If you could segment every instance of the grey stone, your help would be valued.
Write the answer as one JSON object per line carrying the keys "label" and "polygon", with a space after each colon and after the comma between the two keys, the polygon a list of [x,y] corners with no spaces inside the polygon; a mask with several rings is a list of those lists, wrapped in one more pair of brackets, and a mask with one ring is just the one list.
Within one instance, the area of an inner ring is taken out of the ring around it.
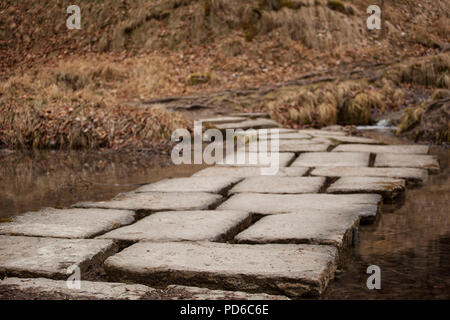
{"label": "grey stone", "polygon": [[[315,143],[310,140],[284,140],[280,139],[278,143],[278,148],[279,152],[292,152],[296,153],[301,152],[315,152],[326,151],[331,144],[323,143]],[[260,146],[261,140],[255,144],[255,148],[250,149],[250,144],[246,145],[244,150],[251,152],[255,151],[258,152],[266,152],[266,150],[271,150],[272,144],[269,142],[265,148],[266,149],[261,149]],[[242,153],[242,148],[238,150]],[[265,140],[268,141],[273,141],[271,140]]]}
{"label": "grey stone", "polygon": [[57,279],[67,279],[67,268],[73,265],[78,265],[82,274],[90,267],[98,266],[109,256],[113,254],[117,251],[117,247],[112,240],[82,239],[65,239],[15,236],[6,236],[0,235],[0,274],[5,274],[9,276],[26,277],[43,277]]}
{"label": "grey stone", "polygon": [[290,299],[284,296],[274,295],[270,295],[262,293],[255,294],[251,294],[240,291],[232,291],[212,290],[204,288],[193,287],[176,285],[169,285],[165,291],[165,296],[167,296],[167,300],[288,300]]}
{"label": "grey stone", "polygon": [[101,236],[102,239],[111,239],[129,242],[134,242],[143,240],[163,242],[178,241],[215,241],[224,242],[230,239],[238,232],[249,225],[251,222],[251,216],[248,212],[230,211],[174,211],[170,212],[161,212],[153,214],[129,226],[117,229]]}
{"label": "grey stone", "polygon": [[326,137],[331,140],[340,143],[352,143],[371,144],[381,144],[379,141],[369,138],[353,136],[349,136],[331,135],[327,135]]}
{"label": "grey stone", "polygon": [[[268,153],[266,156],[267,160],[261,158],[259,154],[254,155],[256,162],[252,162],[250,155],[252,153],[246,152],[236,152],[233,154],[228,154],[223,161],[217,163],[217,166],[245,167],[247,166],[254,167],[269,167],[272,157],[278,157],[279,161],[278,160],[279,167],[285,167],[289,165],[295,157],[295,154],[286,152],[282,153]],[[238,154],[244,154],[244,161],[239,163],[238,162]],[[232,163],[228,165],[227,161],[231,161]]]}
{"label": "grey stone", "polygon": [[317,177],[288,177],[266,176],[259,176],[257,177],[249,177],[232,188],[229,193],[231,194],[238,193],[256,193],[289,194],[312,193],[318,193],[325,181],[325,178]]}
{"label": "grey stone", "polygon": [[91,208],[120,209],[136,210],[140,213],[149,213],[157,211],[171,211],[194,210],[201,210],[208,209],[222,199],[222,196],[210,193],[178,192],[169,193],[153,192],[146,193],[131,193],[121,194],[109,201],[89,202],[83,202],[75,204],[74,207]]}
{"label": "grey stone", "polygon": [[257,129],[273,128],[277,128],[280,127],[280,124],[273,120],[269,119],[261,118],[257,118],[259,119],[247,119],[244,121],[235,122],[231,123],[216,124],[215,126],[216,128],[221,130],[232,129],[244,129],[244,130],[252,128]]}
{"label": "grey stone", "polygon": [[430,172],[434,173],[438,173],[440,170],[439,162],[437,160],[435,156],[429,155],[423,155],[401,154],[385,153],[381,153],[376,155],[375,162],[375,167],[406,167],[421,168],[426,169]]}
{"label": "grey stone", "polygon": [[0,223],[0,234],[13,235],[20,235],[46,237],[77,238],[90,238],[118,227],[132,223],[135,219],[134,211],[95,209],[66,209],[60,210],[51,208],[47,208],[36,212],[31,212],[21,215],[12,217],[12,222],[4,223]]}
{"label": "grey stone", "polygon": [[335,247],[325,246],[285,244],[283,245],[270,244],[264,245],[238,245],[209,242],[176,242],[162,243],[140,242],[127,248],[106,260],[105,268],[109,276],[115,281],[130,281],[159,286],[169,284],[190,285],[215,289],[238,290],[249,292],[261,292],[291,296],[300,296],[306,294],[319,294],[323,292],[335,272],[337,251]]}
{"label": "grey stone", "polygon": [[405,181],[401,179],[397,179],[385,177],[342,177],[335,182],[327,189],[327,193],[341,194],[348,193],[377,193],[382,194],[384,198],[393,199],[403,193],[405,189]]}
{"label": "grey stone", "polygon": [[234,239],[239,243],[251,243],[255,244],[272,243],[299,243],[318,244],[333,245],[338,247],[342,247],[351,244],[353,231],[358,225],[359,221],[359,217],[355,215],[343,213],[336,213],[330,214],[307,211],[286,214],[265,216],[247,229],[237,235]]}
{"label": "grey stone", "polygon": [[332,152],[358,152],[381,153],[388,153],[411,154],[427,154],[429,150],[429,147],[425,145],[375,145],[353,144],[344,144],[336,147]]}
{"label": "grey stone", "polygon": [[292,167],[300,166],[307,167],[367,167],[369,164],[370,153],[352,152],[342,152],[338,153],[328,152],[312,152],[310,153],[303,153],[292,163]]}
{"label": "grey stone", "polygon": [[8,291],[16,294],[20,294],[35,299],[68,300],[85,299],[108,300],[137,300],[156,290],[143,285],[103,282],[81,281],[80,288],[68,288],[66,280],[56,280],[41,278],[6,278],[0,282],[0,292]]}
{"label": "grey stone", "polygon": [[194,177],[182,178],[166,179],[152,184],[146,185],[136,190],[137,193],[146,192],[200,192],[221,193],[229,188],[236,183],[240,181],[240,178],[234,177],[217,177]]}
{"label": "grey stone", "polygon": [[[236,168],[232,167],[210,167],[202,170],[194,174],[194,176],[223,176],[238,177],[243,178],[257,176],[261,176],[261,172],[260,168],[254,167],[240,167]],[[299,177],[305,175],[309,168],[303,167],[280,167],[276,176],[286,176]]]}
{"label": "grey stone", "polygon": [[321,168],[317,168],[312,171],[311,175],[315,176],[338,177],[353,177],[357,176],[380,177],[385,177],[405,179],[408,185],[420,185],[426,183],[428,176],[427,170],[415,168],[385,168],[363,167],[323,167]]}
{"label": "grey stone", "polygon": [[269,214],[282,214],[303,211],[309,211],[329,213],[334,213],[338,212],[345,213],[349,212],[362,217],[364,219],[372,219],[376,217],[378,210],[378,206],[381,200],[381,196],[377,194],[350,194],[344,195],[322,194],[299,194],[295,195],[279,194],[240,193],[242,194],[235,194],[217,208],[217,210],[237,210],[266,215]]}
{"label": "grey stone", "polygon": [[270,118],[269,114],[264,112],[253,112],[251,113],[238,113],[232,114],[232,116],[239,117],[252,118],[250,119],[259,118]]}
{"label": "grey stone", "polygon": [[[294,133],[286,132],[280,132],[276,137],[281,140],[312,140],[312,136],[303,133],[293,132]],[[268,134],[259,134],[258,136],[259,140],[269,140],[275,138],[275,135],[274,135],[269,132]]]}
{"label": "grey stone", "polygon": [[346,134],[345,132],[339,131],[322,130],[314,129],[301,129],[303,130],[298,130],[298,132],[312,136],[345,136]]}

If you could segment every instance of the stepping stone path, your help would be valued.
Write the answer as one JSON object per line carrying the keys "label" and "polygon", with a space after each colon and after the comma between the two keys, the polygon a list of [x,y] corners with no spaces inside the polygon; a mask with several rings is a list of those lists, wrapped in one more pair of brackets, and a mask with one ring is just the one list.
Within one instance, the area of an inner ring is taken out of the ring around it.
{"label": "stepping stone path", "polygon": [[[202,120],[206,128],[252,128],[259,142],[273,143],[274,136],[261,128],[278,128],[280,151],[271,156],[279,156],[279,168],[275,175],[262,176],[262,168],[271,165],[260,158],[262,150],[241,149],[247,160],[244,164],[219,162],[186,178],[168,179],[143,186],[133,192],[121,194],[109,201],[76,203],[71,209],[46,209],[17,216],[0,224],[0,276],[9,276],[0,282],[0,298],[23,296],[44,299],[277,299],[321,294],[333,278],[342,250],[357,241],[355,232],[361,222],[371,223],[376,219],[383,198],[394,201],[409,187],[425,184],[429,173],[438,173],[439,164],[435,157],[428,154],[428,147],[417,145],[385,145],[374,139],[350,136],[337,125],[326,130],[309,129],[299,130],[282,128],[266,114],[258,113]],[[67,288],[68,269],[78,265],[81,273],[81,289]],[[92,276],[106,273],[106,282],[91,282]],[[254,164],[248,163],[249,158],[254,156],[259,160]],[[248,143],[250,133],[240,133]]]}

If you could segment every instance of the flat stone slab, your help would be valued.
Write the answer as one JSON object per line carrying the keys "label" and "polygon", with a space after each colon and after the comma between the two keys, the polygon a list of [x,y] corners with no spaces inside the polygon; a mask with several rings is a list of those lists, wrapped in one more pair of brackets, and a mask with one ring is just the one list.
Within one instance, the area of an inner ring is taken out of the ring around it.
{"label": "flat stone slab", "polygon": [[75,204],[74,207],[91,208],[118,209],[136,210],[140,213],[149,213],[157,211],[172,211],[195,210],[201,210],[208,209],[222,199],[222,196],[210,193],[178,192],[165,193],[159,192],[150,192],[146,193],[132,193],[120,194],[111,201],[89,202],[83,202]]}
{"label": "flat stone slab", "polygon": [[0,235],[0,274],[5,274],[9,276],[26,277],[43,277],[57,279],[68,279],[67,270],[69,266],[76,265],[79,267],[82,274],[90,267],[98,266],[109,256],[117,252],[117,247],[112,240],[82,239],[64,239],[33,237],[11,236]]}
{"label": "flat stone slab", "polygon": [[277,128],[281,126],[279,123],[273,120],[264,118],[259,118],[255,119],[247,119],[243,121],[229,123],[225,123],[217,124],[215,126],[216,128],[221,130],[232,129],[244,129],[244,130],[252,128],[256,129],[273,128]]}
{"label": "flat stone slab", "polygon": [[47,208],[36,212],[31,212],[13,217],[12,222],[0,223],[0,234],[9,235],[20,235],[46,237],[75,238],[90,238],[111,230],[134,222],[135,214],[133,211],[121,210],[89,209],[60,209]]}
{"label": "flat stone slab", "polygon": [[237,235],[235,239],[237,243],[249,243],[253,244],[276,243],[300,243],[333,245],[339,248],[351,244],[352,240],[353,230],[359,225],[359,217],[355,215],[342,213],[332,214],[328,214],[306,211],[301,212],[278,215],[265,216],[247,229]]}
{"label": "flat stone slab", "polygon": [[298,132],[312,136],[346,136],[346,133],[341,131],[320,130],[316,129],[301,129],[303,130],[298,130]]}
{"label": "flat stone slab", "polygon": [[234,177],[217,177],[193,177],[183,178],[165,179],[155,183],[144,186],[134,191],[138,193],[145,192],[200,192],[221,193],[240,181],[240,178]]}
{"label": "flat stone slab", "polygon": [[375,162],[375,167],[407,167],[427,169],[430,172],[435,173],[439,173],[440,169],[439,163],[435,156],[429,155],[396,154],[392,153],[381,153],[376,155]]}
{"label": "flat stone slab", "polygon": [[[331,144],[329,143],[314,143],[314,141],[308,140],[284,140],[280,139],[278,144],[278,148],[279,152],[292,152],[296,153],[303,152],[314,152],[327,151]],[[246,145],[245,150],[249,152],[260,152],[272,149],[271,148],[271,143],[268,143],[266,150],[260,149],[258,144],[256,144],[257,147],[253,149],[250,149],[250,145]],[[272,141],[271,139],[266,141]]]}
{"label": "flat stone slab", "polygon": [[242,194],[235,194],[217,208],[217,210],[237,210],[266,215],[271,214],[280,214],[291,213],[301,211],[309,211],[329,213],[345,213],[349,212],[359,216],[365,219],[373,219],[376,215],[378,211],[378,206],[381,200],[381,196],[377,194],[351,194],[343,195],[321,194],[297,194],[299,195],[274,194],[241,193]]}
{"label": "flat stone slab", "polygon": [[[293,132],[281,132],[276,136],[281,140],[300,140],[304,139],[307,140],[311,140],[312,138],[311,136],[303,133]],[[270,132],[267,134],[262,133],[257,136],[261,140],[269,140],[275,138],[275,135],[272,135]]]}
{"label": "flat stone slab", "polygon": [[6,278],[0,282],[0,298],[6,294],[10,294],[14,296],[25,297],[25,299],[54,300],[85,300],[89,299],[102,300],[138,300],[156,290],[143,285],[103,282],[80,281],[80,289],[74,288],[69,289],[65,280],[56,280],[41,278]]}
{"label": "flat stone slab", "polygon": [[293,162],[291,166],[294,167],[300,166],[303,167],[366,167],[369,165],[370,153],[354,152],[342,152],[338,153],[328,152],[311,152],[309,153],[303,153]]}
{"label": "flat stone slab", "polygon": [[102,239],[111,239],[129,242],[135,242],[143,240],[150,241],[166,242],[175,241],[211,241],[224,242],[230,239],[238,232],[251,224],[251,214],[241,211],[172,211],[170,212],[161,212],[153,214],[129,226],[114,230],[99,237]]}
{"label": "flat stone slab", "polygon": [[[271,162],[267,162],[272,159],[272,153],[268,153],[266,156],[269,158],[266,160],[262,159],[258,154],[255,154],[255,159],[253,162],[251,159],[250,152],[243,152],[244,156],[243,161],[238,161],[238,151],[233,154],[228,154],[223,161],[217,163],[217,166],[248,167],[248,166],[253,167],[269,167]],[[285,167],[289,165],[295,157],[295,153],[282,152],[284,153],[276,153],[273,157],[278,157],[278,161],[279,167]]]}
{"label": "flat stone slab", "polygon": [[249,113],[238,113],[232,114],[232,116],[237,117],[254,118],[270,118],[270,116],[268,113],[262,112],[253,112]]}
{"label": "flat stone slab", "polygon": [[108,274],[114,281],[130,281],[159,286],[169,284],[190,285],[225,290],[239,290],[249,292],[261,292],[291,296],[300,296],[306,294],[319,294],[323,292],[329,281],[334,275],[336,265],[337,249],[331,246],[299,245],[294,244],[242,245],[208,242],[174,242],[164,243],[140,242],[105,260],[105,267]]}
{"label": "flat stone slab", "polygon": [[322,177],[289,177],[259,176],[257,177],[250,177],[234,186],[229,192],[230,194],[241,193],[260,193],[283,194],[318,193],[324,184],[326,179]]}
{"label": "flat stone slab", "polygon": [[241,122],[247,120],[247,118],[246,117],[236,116],[228,116],[224,117],[222,117],[210,118],[202,119],[198,120],[205,124],[213,124],[213,125],[217,124],[232,123]]}
{"label": "flat stone slab", "polygon": [[415,168],[385,168],[363,167],[324,167],[311,170],[311,176],[338,177],[384,177],[405,179],[408,185],[421,185],[427,182],[428,176],[427,170]]}
{"label": "flat stone slab", "polygon": [[429,147],[425,145],[376,145],[354,144],[342,144],[333,149],[333,152],[358,152],[381,153],[387,153],[410,154],[427,154],[429,151]]}
{"label": "flat stone slab", "polygon": [[262,293],[252,294],[240,291],[232,291],[212,290],[204,288],[193,287],[177,285],[169,285],[164,291],[163,299],[168,300],[290,300],[287,297],[278,295],[270,295]]}
{"label": "flat stone slab", "polygon": [[[210,167],[202,170],[194,174],[193,176],[223,176],[238,177],[243,178],[257,176],[261,176],[261,172],[260,168],[252,167],[239,167],[235,168],[229,167]],[[280,167],[276,176],[286,176],[299,177],[304,175],[308,172],[309,168],[303,167]]]}
{"label": "flat stone slab", "polygon": [[350,193],[377,193],[381,194],[385,198],[389,199],[393,199],[397,197],[404,192],[405,188],[405,180],[401,179],[397,179],[384,177],[342,177],[335,182],[327,189],[327,193],[341,194]]}

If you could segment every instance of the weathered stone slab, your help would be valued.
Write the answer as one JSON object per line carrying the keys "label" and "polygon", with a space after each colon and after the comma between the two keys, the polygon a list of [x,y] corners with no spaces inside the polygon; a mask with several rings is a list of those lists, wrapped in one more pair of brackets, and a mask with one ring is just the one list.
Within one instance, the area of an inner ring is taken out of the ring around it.
{"label": "weathered stone slab", "polygon": [[[303,139],[308,140],[312,140],[312,136],[302,133],[292,132],[294,133],[285,132],[281,132],[276,136],[281,140],[301,140]],[[274,135],[269,132],[269,134],[263,134],[263,133],[258,135],[259,140],[269,140],[275,138],[275,135]]]}
{"label": "weathered stone slab", "polygon": [[351,194],[343,195],[321,194],[301,194],[295,195],[273,194],[242,193],[240,194],[235,194],[217,208],[217,210],[233,210],[246,211],[259,214],[281,214],[302,211],[311,211],[329,213],[353,213],[365,219],[372,219],[377,216],[378,206],[381,200],[381,196],[377,194]]}
{"label": "weathered stone slab", "polygon": [[268,113],[264,112],[251,112],[249,113],[238,113],[232,114],[232,116],[237,117],[242,117],[255,119],[253,118],[270,118],[270,116]]}
{"label": "weathered stone slab", "polygon": [[163,242],[178,241],[211,241],[224,242],[230,239],[238,232],[249,225],[251,222],[251,214],[246,212],[232,211],[173,211],[171,212],[161,212],[153,214],[129,226],[117,229],[103,235],[98,238],[105,239],[111,239],[129,242],[134,242],[143,240]]}
{"label": "weathered stone slab", "polygon": [[306,294],[319,294],[324,291],[330,279],[335,275],[337,249],[330,246],[300,245],[289,244],[279,245],[274,244],[262,245],[237,245],[221,243],[205,242],[190,243],[184,242],[155,243],[149,242],[139,242],[111,257],[105,262],[105,268],[109,276],[114,280],[139,282],[150,285],[163,285],[170,284],[191,285],[213,289],[240,290],[248,292],[262,292],[292,296],[300,296]]}
{"label": "weathered stone slab", "polygon": [[325,136],[331,140],[336,141],[342,143],[352,143],[371,144],[381,144],[379,141],[369,138],[353,136],[330,135],[329,135]]}
{"label": "weathered stone slab", "polygon": [[243,121],[236,122],[230,123],[215,124],[216,128],[221,130],[232,129],[244,129],[244,130],[252,128],[257,129],[272,128],[276,128],[280,127],[280,124],[273,120],[264,118],[259,118],[257,119],[247,119]]}
{"label": "weathered stone slab", "polygon": [[[261,172],[260,168],[254,167],[236,167],[238,168],[230,167],[210,167],[202,170],[194,174],[193,176],[223,176],[238,177],[243,178],[255,176],[261,176]],[[286,176],[299,177],[305,175],[309,168],[305,167],[280,167],[276,176]]]}
{"label": "weathered stone slab", "polygon": [[319,177],[289,177],[259,176],[257,177],[250,177],[234,186],[229,192],[230,194],[241,193],[260,193],[283,194],[318,193],[325,182],[325,178]]}
{"label": "weathered stone slab", "polygon": [[310,153],[303,153],[293,162],[291,166],[294,167],[300,166],[305,167],[366,167],[369,165],[370,153],[352,152],[343,152],[339,153],[327,152],[312,152]]}
{"label": "weathered stone slab", "polygon": [[182,178],[166,179],[152,184],[146,185],[136,190],[137,193],[148,192],[200,192],[221,193],[227,190],[236,183],[240,181],[240,178],[232,177],[223,177],[217,176],[215,177],[194,177]]}
{"label": "weathered stone slab", "polygon": [[327,130],[309,129],[301,129],[303,130],[298,130],[299,133],[307,134],[313,136],[346,136],[346,133],[341,131],[331,131]]}
{"label": "weathered stone slab", "polygon": [[22,296],[26,299],[53,300],[76,300],[80,299],[84,300],[88,299],[105,300],[138,300],[156,290],[143,285],[103,282],[81,281],[80,285],[80,289],[74,288],[68,288],[66,280],[54,280],[42,278],[6,278],[0,282],[0,298],[4,295]]}
{"label": "weathered stone slab", "polygon": [[[279,167],[285,167],[289,165],[295,157],[295,154],[286,152],[280,153],[268,153],[266,156],[268,160],[262,159],[257,153],[255,156],[255,160],[253,163],[250,157],[251,153],[247,152],[241,152],[241,154],[244,154],[244,160],[238,162],[238,151],[233,154],[228,154],[223,161],[217,163],[217,166],[245,167],[249,166],[252,167],[267,167],[271,166],[270,163],[273,157],[277,157],[278,161]],[[232,163],[228,163],[229,160]]]}
{"label": "weathered stone slab", "polygon": [[353,231],[358,225],[359,221],[359,217],[355,215],[342,213],[331,214],[327,214],[308,211],[299,212],[286,214],[265,216],[247,229],[237,235],[234,239],[239,243],[250,243],[254,244],[275,243],[297,243],[320,244],[333,245],[339,248],[351,244]]}
{"label": "weathered stone slab", "polygon": [[439,173],[440,169],[439,163],[435,156],[429,155],[396,154],[390,153],[381,153],[376,155],[375,162],[375,167],[404,167],[421,168],[426,169],[430,172],[435,173]]}
{"label": "weathered stone slab", "polygon": [[405,181],[402,179],[398,179],[383,177],[342,177],[335,182],[327,189],[327,193],[341,194],[350,193],[377,193],[383,195],[383,197],[389,199],[393,199],[397,197],[404,192],[405,188]]}
{"label": "weathered stone slab", "polygon": [[222,199],[222,196],[210,193],[176,192],[171,193],[153,192],[146,193],[131,193],[121,194],[109,201],[89,202],[83,202],[75,204],[74,207],[89,208],[122,209],[135,210],[140,212],[138,213],[149,213],[157,211],[172,211],[195,210],[202,210],[210,208],[220,200]]}
{"label": "weathered stone slab", "polygon": [[429,150],[429,147],[425,145],[376,145],[354,144],[342,144],[333,149],[333,152],[358,152],[381,153],[388,153],[411,154],[427,154]]}
{"label": "weathered stone slab", "polygon": [[90,238],[118,227],[132,223],[135,219],[135,215],[134,211],[118,210],[92,209],[66,209],[60,210],[51,208],[47,208],[36,212],[32,212],[13,217],[12,222],[0,223],[0,234],[11,235],[20,235],[46,237],[77,238]]}
{"label": "weathered stone slab", "polygon": [[232,291],[212,290],[204,288],[193,287],[176,285],[171,285],[167,287],[164,293],[164,299],[171,300],[290,300],[287,297],[278,295],[270,295],[262,293],[255,294],[251,294],[240,291]]}
{"label": "weathered stone slab", "polygon": [[[283,140],[279,139],[278,146],[279,152],[292,152],[296,153],[303,152],[314,152],[327,151],[327,150],[331,144],[329,143],[315,143],[310,140]],[[259,149],[259,142],[254,146],[257,146],[253,149],[250,149],[250,145],[246,145],[245,148],[246,151],[251,152],[255,151],[258,152],[266,152],[266,150],[271,150],[272,146],[270,142],[266,146],[265,150]],[[271,141],[270,139],[265,141]]]}
{"label": "weathered stone slab", "polygon": [[33,237],[9,236],[0,235],[0,274],[5,274],[9,276],[26,277],[43,277],[55,279],[67,279],[67,269],[69,266],[76,265],[80,268],[82,275],[89,267],[98,266],[109,256],[117,252],[117,246],[110,240],[84,239],[64,239]]}
{"label": "weathered stone slab", "polygon": [[420,185],[426,183],[428,176],[427,170],[415,168],[385,168],[363,167],[324,167],[320,168],[316,168],[310,174],[314,176],[337,177],[360,177],[364,176],[371,177],[386,177],[404,179],[406,180],[408,185]]}

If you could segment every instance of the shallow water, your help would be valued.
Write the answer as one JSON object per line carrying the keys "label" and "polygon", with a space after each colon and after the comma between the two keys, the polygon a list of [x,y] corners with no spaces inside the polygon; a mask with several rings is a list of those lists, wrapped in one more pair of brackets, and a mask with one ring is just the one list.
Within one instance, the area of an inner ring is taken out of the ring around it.
{"label": "shallow water", "polygon": [[[406,193],[405,202],[401,208],[390,212],[382,212],[376,225],[360,226],[358,244],[344,255],[344,260],[341,272],[330,284],[322,298],[327,299],[450,299],[450,190],[449,167],[450,150],[432,148],[431,153],[439,156],[442,172],[438,175],[431,175],[426,186],[418,189],[408,189]],[[369,290],[366,285],[367,278],[371,276],[365,272],[370,265],[378,265],[381,270],[381,290]],[[394,138],[391,133],[374,133],[370,136],[376,135],[389,143],[405,143],[405,141]]]}
{"label": "shallow water", "polygon": [[190,166],[185,165],[177,166],[171,165],[170,155],[96,153],[53,151],[46,151],[32,154],[25,154],[18,152],[0,157],[0,218],[4,218],[21,213],[40,209],[47,206],[56,207],[68,207],[79,201],[96,201],[107,200],[122,192],[134,190],[142,184],[150,183],[168,178],[188,176],[205,167],[200,165]]}

